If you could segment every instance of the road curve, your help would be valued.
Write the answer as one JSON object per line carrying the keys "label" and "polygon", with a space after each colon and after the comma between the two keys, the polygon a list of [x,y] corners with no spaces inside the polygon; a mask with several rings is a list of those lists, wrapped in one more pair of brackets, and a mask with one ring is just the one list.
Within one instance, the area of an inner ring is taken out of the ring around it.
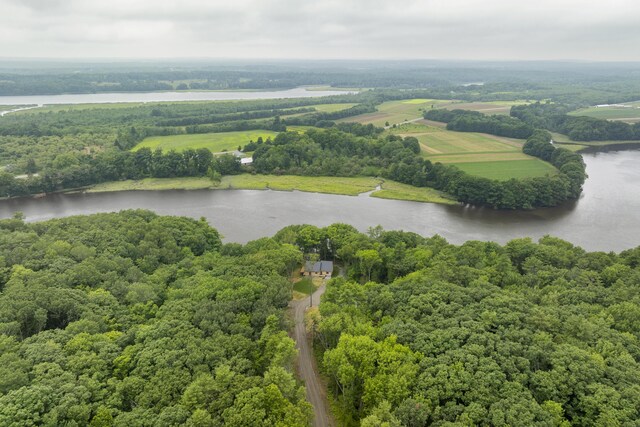
{"label": "road curve", "polygon": [[[298,372],[299,376],[304,382],[306,387],[307,399],[313,407],[314,411],[313,427],[333,427],[334,423],[329,410],[326,393],[326,390],[319,377],[318,372],[309,337],[307,336],[304,319],[305,311],[310,305],[310,298],[308,297],[301,300],[291,302],[290,306],[292,310],[295,326],[293,332],[293,337],[296,342],[296,346],[298,350]],[[326,283],[323,283],[312,295],[313,307],[317,306],[326,287]]]}

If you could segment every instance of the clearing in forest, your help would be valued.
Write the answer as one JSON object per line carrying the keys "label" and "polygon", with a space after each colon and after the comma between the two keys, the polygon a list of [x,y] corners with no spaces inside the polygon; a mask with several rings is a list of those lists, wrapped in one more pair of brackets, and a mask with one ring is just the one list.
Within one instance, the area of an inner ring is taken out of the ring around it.
{"label": "clearing in forest", "polygon": [[164,136],[156,136],[146,138],[132,149],[135,151],[144,148],[149,148],[153,150],[159,148],[165,151],[175,150],[179,152],[189,149],[193,149],[206,148],[213,152],[234,151],[240,146],[248,144],[251,140],[255,141],[260,137],[266,140],[269,137],[273,139],[277,134],[277,132],[266,130],[251,130],[243,131],[197,134],[188,134]]}

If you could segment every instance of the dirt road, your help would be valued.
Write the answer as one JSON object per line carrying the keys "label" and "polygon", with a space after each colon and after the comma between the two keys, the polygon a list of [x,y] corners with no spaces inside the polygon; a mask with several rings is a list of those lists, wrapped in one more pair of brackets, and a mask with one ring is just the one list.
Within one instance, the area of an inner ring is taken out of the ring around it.
{"label": "dirt road", "polygon": [[[312,404],[314,411],[313,427],[330,427],[335,425],[331,416],[328,405],[326,394],[326,390],[319,377],[309,338],[306,333],[304,319],[305,312],[310,304],[310,297],[304,299],[290,302],[291,309],[292,308],[295,325],[293,333],[293,337],[296,342],[296,346],[299,352],[298,359],[298,371],[300,378],[304,381],[306,388],[308,401]],[[314,307],[318,305],[321,295],[325,292],[326,283],[323,283],[315,292],[312,297]]]}

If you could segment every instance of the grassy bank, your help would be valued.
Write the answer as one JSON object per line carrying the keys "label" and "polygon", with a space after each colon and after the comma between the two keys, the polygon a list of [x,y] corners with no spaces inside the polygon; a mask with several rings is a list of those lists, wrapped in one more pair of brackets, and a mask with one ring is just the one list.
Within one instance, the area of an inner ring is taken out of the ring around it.
{"label": "grassy bank", "polygon": [[[202,177],[168,178],[149,178],[138,180],[117,181],[98,184],[86,191],[91,193],[104,192],[144,190],[148,191],[163,190],[187,190],[206,189],[225,190],[232,189],[255,190],[298,191],[355,196],[362,193],[374,191],[371,196],[380,198],[432,203],[453,204],[458,203],[442,192],[429,188],[420,188],[388,180],[384,182],[380,179],[372,177],[327,177],[256,175],[242,174],[244,175],[225,176],[218,185],[214,186],[208,178]],[[381,190],[375,191],[377,185],[381,185]]]}
{"label": "grassy bank", "polygon": [[381,186],[382,189],[371,194],[371,196],[386,199],[390,199],[411,201],[446,204],[455,204],[459,203],[446,194],[434,189],[423,187],[416,187],[409,185],[387,180]]}
{"label": "grassy bank", "polygon": [[92,193],[103,192],[142,190],[191,190],[212,188],[212,183],[210,179],[205,177],[186,177],[182,178],[148,178],[140,180],[135,180],[115,181],[98,184],[85,191]]}
{"label": "grassy bank", "polygon": [[347,195],[357,195],[361,193],[374,190],[380,182],[379,179],[371,177],[321,177],[299,176],[285,175],[287,176],[265,175],[254,175],[245,174],[233,176],[224,176],[220,185],[216,188],[223,189],[250,189],[259,190],[268,189],[282,191],[291,191],[296,190],[308,192],[312,192]]}

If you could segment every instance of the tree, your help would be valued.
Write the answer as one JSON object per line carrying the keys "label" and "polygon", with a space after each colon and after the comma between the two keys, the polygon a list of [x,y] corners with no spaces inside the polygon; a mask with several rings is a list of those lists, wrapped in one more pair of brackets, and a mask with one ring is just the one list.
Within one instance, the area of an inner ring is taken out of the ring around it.
{"label": "tree", "polygon": [[355,256],[359,261],[362,268],[366,273],[368,282],[371,280],[371,275],[372,269],[376,266],[381,263],[382,260],[377,250],[371,249],[366,250],[361,250],[356,252]]}

